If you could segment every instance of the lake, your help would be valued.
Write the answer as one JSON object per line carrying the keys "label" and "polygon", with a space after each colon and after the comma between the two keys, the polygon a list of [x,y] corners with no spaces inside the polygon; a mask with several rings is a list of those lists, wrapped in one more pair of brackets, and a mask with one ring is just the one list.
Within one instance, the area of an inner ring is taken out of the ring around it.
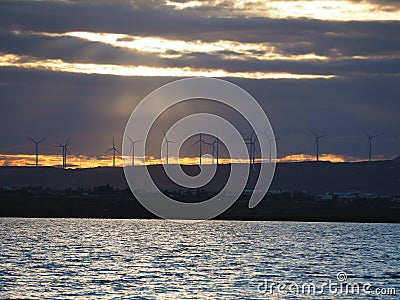
{"label": "lake", "polygon": [[68,298],[191,299],[255,299],[342,298],[398,299],[400,294],[400,224],[313,223],[285,222],[208,221],[196,223],[181,223],[159,220],[46,219],[0,218],[0,298]]}

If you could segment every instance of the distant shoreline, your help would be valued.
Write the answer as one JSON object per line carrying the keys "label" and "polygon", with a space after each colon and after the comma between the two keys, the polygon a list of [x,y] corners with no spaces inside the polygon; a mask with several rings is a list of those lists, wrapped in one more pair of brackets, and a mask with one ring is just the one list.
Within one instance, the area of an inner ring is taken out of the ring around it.
{"label": "distant shoreline", "polygon": [[[278,163],[270,189],[278,190],[283,189],[295,191],[306,191],[310,193],[351,192],[369,193],[379,195],[400,196],[400,161],[384,161],[345,163],[322,162]],[[49,167],[0,167],[0,187],[5,186],[12,188],[31,187],[48,187],[54,190],[58,190],[82,188],[88,189],[109,184],[113,187],[123,189],[128,188],[123,169],[119,167],[102,167],[90,169],[64,169]],[[162,165],[151,165],[148,169],[154,180],[163,189],[176,190],[181,188],[168,179]],[[225,183],[230,171],[230,165],[218,165],[218,175],[202,189],[209,191],[218,191]],[[257,179],[260,164],[256,164],[253,173],[246,189],[252,189]],[[200,167],[185,165],[181,167],[190,175],[197,174]]]}
{"label": "distant shoreline", "polygon": [[[343,163],[315,162],[291,163],[279,163],[269,192],[262,202],[253,209],[248,208],[248,196],[252,193],[260,165],[255,165],[254,176],[250,177],[245,192],[232,207],[222,214],[216,219],[233,220],[331,222],[388,223],[400,223],[400,163],[396,161],[375,161],[377,162]],[[1,167],[0,172],[0,217],[87,218],[144,219],[155,218],[133,196],[127,185],[122,168],[72,169],[19,167]],[[230,165],[220,165],[212,182],[199,189],[184,189],[170,181],[160,165],[149,166],[149,170],[160,189],[180,201],[203,201],[222,189],[230,173]],[[197,174],[199,170],[198,166],[181,166],[190,175]]]}
{"label": "distant shoreline", "polygon": [[[354,201],[324,200],[318,200],[311,198],[300,199],[296,198],[265,198],[259,205],[252,209],[248,209],[248,197],[241,197],[234,205],[215,219],[222,220],[253,221],[290,221],[313,222],[343,222],[366,223],[400,223],[400,202],[378,199]],[[43,197],[37,196],[1,197],[0,204],[0,217],[52,218],[91,218],[114,219],[159,219],[149,212],[130,195],[125,194],[111,196],[82,197],[70,196]]]}

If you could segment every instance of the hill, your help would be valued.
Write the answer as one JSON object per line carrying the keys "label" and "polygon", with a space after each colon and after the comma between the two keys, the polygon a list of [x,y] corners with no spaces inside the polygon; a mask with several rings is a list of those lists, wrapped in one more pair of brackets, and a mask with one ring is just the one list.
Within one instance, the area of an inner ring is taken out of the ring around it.
{"label": "hill", "polygon": [[[395,161],[378,161],[370,163],[366,162],[348,163],[313,162],[285,163],[277,164],[275,176],[270,189],[283,189],[297,191],[305,191],[313,193],[334,192],[355,192],[372,193],[380,195],[400,195],[400,164]],[[124,189],[127,185],[122,168],[111,168],[107,167],[86,169],[63,169],[48,167],[0,167],[0,186],[23,187],[48,187],[53,189],[78,188],[76,187],[91,188],[108,184],[114,187]],[[179,189],[180,187],[171,182],[166,176],[161,165],[148,166],[150,172],[155,180],[162,189]],[[205,190],[218,191],[225,182],[230,170],[230,165],[220,165],[217,174],[212,182],[204,187]],[[184,171],[189,174],[196,174],[199,170],[198,166],[183,166]],[[249,181],[248,188],[252,187],[258,176],[253,175]],[[254,172],[257,173],[260,166],[256,165]]]}

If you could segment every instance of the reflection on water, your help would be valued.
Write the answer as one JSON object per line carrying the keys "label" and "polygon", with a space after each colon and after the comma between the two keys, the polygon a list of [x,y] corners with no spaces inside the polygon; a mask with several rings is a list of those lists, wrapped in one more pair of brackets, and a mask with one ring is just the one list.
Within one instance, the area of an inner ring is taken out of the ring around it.
{"label": "reflection on water", "polygon": [[[369,282],[374,286],[395,287],[400,294],[400,225],[392,224],[309,223],[287,222],[269,222],[211,221],[189,224],[157,220],[36,219],[4,219],[0,220],[0,297],[25,298],[114,298],[118,297],[141,298],[265,298],[277,295],[260,294],[256,286],[265,279],[277,282],[286,280],[297,282],[312,281],[321,282],[335,278],[339,271],[345,271],[350,278]],[[326,295],[327,300],[333,296]]]}

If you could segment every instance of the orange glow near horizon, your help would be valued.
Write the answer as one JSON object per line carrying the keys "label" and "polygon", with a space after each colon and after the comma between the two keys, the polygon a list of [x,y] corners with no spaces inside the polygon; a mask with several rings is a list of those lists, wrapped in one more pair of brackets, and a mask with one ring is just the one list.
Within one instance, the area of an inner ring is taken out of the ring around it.
{"label": "orange glow near horizon", "polygon": [[[85,155],[71,155],[67,157],[67,167],[72,169],[81,168],[112,167],[112,156],[108,155],[93,156]],[[22,166],[35,167],[35,154],[0,154],[0,166]],[[357,162],[364,161],[367,159],[358,157],[333,154],[320,154],[320,161],[327,161],[335,163],[348,162]],[[52,154],[48,155],[39,155],[39,166],[61,167],[62,163],[61,155]],[[277,163],[292,162],[315,161],[315,156],[307,154],[293,154],[275,159]],[[170,164],[195,165],[199,164],[199,157],[181,157],[178,159],[170,156],[169,160]],[[135,165],[137,166],[161,164],[166,160],[149,156],[145,159],[142,157],[135,157]],[[219,158],[219,164],[242,163],[248,163],[249,160],[241,159]],[[123,160],[121,156],[116,156],[116,167],[123,167]],[[205,165],[213,163],[212,158],[203,158],[201,162]],[[131,165],[131,157],[124,157],[125,165]],[[267,163],[269,159],[260,159],[256,159],[256,163]],[[381,156],[376,156],[375,159],[377,160],[392,159]],[[214,159],[214,163],[216,163],[216,159]]]}
{"label": "orange glow near horizon", "polygon": [[[322,154],[318,157],[320,161],[327,161],[335,163],[344,162],[355,162],[362,161],[365,159],[361,159],[356,157],[348,156],[333,154]],[[277,162],[293,162],[310,161],[314,161],[316,160],[316,156],[307,154],[291,154],[293,155],[288,155],[284,157],[280,158],[277,159]]]}

